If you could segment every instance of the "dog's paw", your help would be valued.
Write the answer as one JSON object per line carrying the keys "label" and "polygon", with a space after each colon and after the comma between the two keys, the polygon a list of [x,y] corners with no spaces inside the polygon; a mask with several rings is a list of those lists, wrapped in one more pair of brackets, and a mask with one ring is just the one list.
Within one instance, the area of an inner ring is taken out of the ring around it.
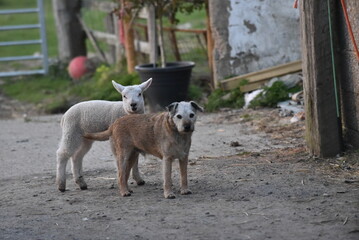
{"label": "dog's paw", "polygon": [[180,194],[183,195],[187,195],[192,194],[192,191],[188,189],[184,189],[180,191]]}
{"label": "dog's paw", "polygon": [[145,184],[145,181],[141,179],[142,180],[136,181],[137,185],[139,185],[140,186]]}
{"label": "dog's paw", "polygon": [[165,198],[168,199],[175,199],[176,198],[175,194],[171,193],[167,194],[165,194]]}
{"label": "dog's paw", "polygon": [[131,193],[129,192],[123,192],[125,193],[120,193],[122,197],[127,197],[131,196]]}

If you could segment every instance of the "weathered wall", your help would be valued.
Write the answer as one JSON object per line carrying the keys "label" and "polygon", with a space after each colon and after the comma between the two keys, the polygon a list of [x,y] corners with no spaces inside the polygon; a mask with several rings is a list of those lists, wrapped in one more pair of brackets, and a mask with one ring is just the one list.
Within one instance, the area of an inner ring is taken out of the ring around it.
{"label": "weathered wall", "polygon": [[[345,142],[357,149],[359,148],[359,62],[355,55],[354,48],[349,36],[344,17],[341,7],[338,2],[338,11],[339,25],[338,30],[339,40],[338,44],[339,54],[337,69],[339,77],[341,88],[342,112],[342,120],[344,128],[343,134]],[[359,34],[359,0],[346,0],[347,9],[353,32],[358,46]]]}
{"label": "weathered wall", "polygon": [[301,59],[300,48],[299,11],[292,7],[293,1],[283,0],[270,1],[258,0],[209,0],[212,34],[214,41],[214,77],[216,82],[235,75],[239,75],[251,72]]}

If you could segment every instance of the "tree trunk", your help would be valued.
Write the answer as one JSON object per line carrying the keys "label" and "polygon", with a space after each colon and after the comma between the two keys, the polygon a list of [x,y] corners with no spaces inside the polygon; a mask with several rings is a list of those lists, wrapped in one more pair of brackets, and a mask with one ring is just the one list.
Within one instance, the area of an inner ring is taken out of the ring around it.
{"label": "tree trunk", "polygon": [[58,52],[60,60],[68,61],[77,56],[86,56],[87,52],[85,42],[86,36],[76,15],[79,14],[81,9],[81,0],[52,0],[53,6],[54,15],[56,24],[58,40]]}

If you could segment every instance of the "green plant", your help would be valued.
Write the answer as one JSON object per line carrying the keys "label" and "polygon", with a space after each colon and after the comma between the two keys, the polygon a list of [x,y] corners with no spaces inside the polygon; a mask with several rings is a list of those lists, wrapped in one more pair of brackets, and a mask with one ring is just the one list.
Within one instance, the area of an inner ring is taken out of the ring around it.
{"label": "green plant", "polygon": [[124,85],[138,84],[140,82],[138,75],[115,71],[113,67],[104,66],[100,66],[92,77],[88,76],[80,81],[74,83],[69,76],[65,67],[66,66],[59,63],[50,67],[49,75],[43,76],[28,76],[25,78],[18,79],[15,81],[7,79],[1,90],[5,94],[10,97],[25,102],[35,104],[40,109],[47,113],[57,113],[66,111],[70,106],[80,101],[95,99],[104,100],[111,100],[116,101],[121,99],[121,95],[113,88],[111,80],[113,80]]}
{"label": "green plant", "polygon": [[205,106],[206,111],[212,112],[224,107],[235,108],[241,108],[243,107],[245,103],[244,98],[244,94],[241,92],[239,87],[229,91],[222,91],[224,90],[217,88],[219,89],[214,90],[208,98],[208,102]]}
{"label": "green plant", "polygon": [[202,95],[203,91],[199,86],[192,84],[189,85],[188,94],[188,98],[192,100],[198,101],[201,100]]}
{"label": "green plant", "polygon": [[263,89],[264,91],[258,95],[255,99],[253,99],[249,106],[249,107],[253,108],[258,107],[276,107],[278,102],[284,101],[289,99],[289,93],[299,91],[300,87],[296,87],[289,89],[282,81],[278,81],[273,83],[271,87],[265,86]]}

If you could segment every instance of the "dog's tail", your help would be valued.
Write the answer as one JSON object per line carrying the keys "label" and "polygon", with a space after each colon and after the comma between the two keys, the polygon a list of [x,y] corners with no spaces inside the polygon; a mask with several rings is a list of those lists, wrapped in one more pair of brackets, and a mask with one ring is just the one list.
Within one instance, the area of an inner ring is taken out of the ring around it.
{"label": "dog's tail", "polygon": [[83,137],[88,139],[100,141],[104,141],[109,140],[109,138],[112,134],[112,129],[110,128],[102,132],[94,133],[85,133],[83,136]]}

